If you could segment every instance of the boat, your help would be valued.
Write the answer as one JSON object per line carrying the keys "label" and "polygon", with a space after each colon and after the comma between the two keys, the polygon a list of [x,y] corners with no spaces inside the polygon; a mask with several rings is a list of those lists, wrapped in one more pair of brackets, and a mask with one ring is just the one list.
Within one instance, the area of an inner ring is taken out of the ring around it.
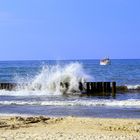
{"label": "boat", "polygon": [[110,65],[111,64],[111,60],[109,58],[105,58],[100,60],[100,65]]}

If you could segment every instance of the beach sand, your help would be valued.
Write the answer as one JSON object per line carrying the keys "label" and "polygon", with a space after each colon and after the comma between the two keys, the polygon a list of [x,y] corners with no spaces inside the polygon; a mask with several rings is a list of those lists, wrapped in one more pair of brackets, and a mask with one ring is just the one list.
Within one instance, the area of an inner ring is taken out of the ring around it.
{"label": "beach sand", "polygon": [[0,116],[0,140],[140,140],[140,119],[125,119],[93,118],[88,118],[72,117],[56,118],[42,117],[44,116],[36,117],[7,117],[2,116],[1,118]]}

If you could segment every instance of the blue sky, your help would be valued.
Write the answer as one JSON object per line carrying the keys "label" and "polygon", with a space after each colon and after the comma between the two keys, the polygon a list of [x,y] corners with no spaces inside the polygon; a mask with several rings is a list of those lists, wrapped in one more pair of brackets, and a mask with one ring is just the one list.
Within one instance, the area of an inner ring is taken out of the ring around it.
{"label": "blue sky", "polygon": [[35,60],[62,59],[95,59],[101,58],[105,56],[110,56],[110,58],[140,58],[140,0],[21,0],[1,0],[0,3],[0,60]]}

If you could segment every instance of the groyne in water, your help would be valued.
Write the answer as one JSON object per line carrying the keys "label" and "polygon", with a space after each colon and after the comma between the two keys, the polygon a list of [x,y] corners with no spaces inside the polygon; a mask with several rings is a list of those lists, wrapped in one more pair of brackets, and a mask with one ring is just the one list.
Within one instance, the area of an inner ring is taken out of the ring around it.
{"label": "groyne in water", "polygon": [[[83,82],[85,83],[79,82],[79,90],[82,95],[105,96],[116,96],[116,93],[119,92],[133,92],[140,91],[140,88],[130,88],[126,86],[118,86],[117,87],[116,82]],[[12,90],[16,90],[21,88],[23,89],[24,87],[28,87],[29,85],[29,83],[0,83],[0,90],[7,90],[11,91]],[[64,94],[66,94],[68,90],[70,85],[68,84],[70,83],[62,83],[61,81],[60,86],[60,87],[65,88]],[[30,88],[30,90],[34,90],[38,89],[39,90],[41,89],[41,85],[39,84],[35,84],[37,85],[32,88]],[[77,92],[75,91],[74,91],[72,92]]]}

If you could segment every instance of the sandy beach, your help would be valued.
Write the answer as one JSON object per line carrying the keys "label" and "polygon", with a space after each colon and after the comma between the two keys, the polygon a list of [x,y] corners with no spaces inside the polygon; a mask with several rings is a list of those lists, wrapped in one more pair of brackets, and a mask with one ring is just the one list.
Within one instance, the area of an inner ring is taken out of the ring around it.
{"label": "sandy beach", "polygon": [[131,140],[139,140],[140,138],[140,119],[116,119],[96,118],[82,118],[72,117],[56,118],[42,117],[44,116],[36,117],[7,117],[2,116],[1,118],[0,116],[0,140],[99,140]]}

